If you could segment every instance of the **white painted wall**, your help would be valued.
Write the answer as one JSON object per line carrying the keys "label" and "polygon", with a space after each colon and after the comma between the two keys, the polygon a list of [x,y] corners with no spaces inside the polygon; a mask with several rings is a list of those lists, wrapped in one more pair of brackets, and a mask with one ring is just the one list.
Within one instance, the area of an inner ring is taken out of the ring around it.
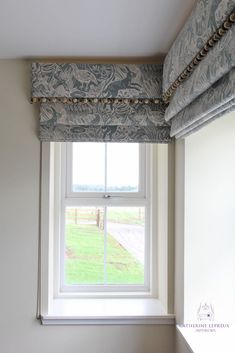
{"label": "white painted wall", "polygon": [[192,349],[191,348],[188,343],[187,343],[185,339],[178,329],[176,329],[175,345],[175,349],[176,353],[193,353]]}
{"label": "white painted wall", "polygon": [[80,326],[70,327],[42,326],[35,320],[36,306],[37,268],[38,221],[39,205],[39,142],[37,138],[38,120],[37,108],[29,104],[30,90],[30,68],[28,63],[23,61],[0,60],[0,67],[0,207],[0,278],[1,282],[0,299],[0,353],[90,353],[174,353],[174,327],[161,325],[135,326]]}
{"label": "white painted wall", "polygon": [[184,248],[185,252],[184,271],[185,322],[197,322],[197,310],[201,302],[206,302],[213,305],[216,323],[234,323],[235,301],[235,283],[234,279],[235,269],[235,144],[235,112],[215,121],[197,133],[185,138],[185,231]]}
{"label": "white painted wall", "polygon": [[175,265],[174,272],[175,276],[174,297],[174,307],[176,319],[177,324],[184,322],[184,206],[185,202],[184,197],[184,189],[185,167],[185,145],[184,140],[176,140],[175,147],[175,221],[174,233],[175,239],[175,244],[174,248],[175,252]]}

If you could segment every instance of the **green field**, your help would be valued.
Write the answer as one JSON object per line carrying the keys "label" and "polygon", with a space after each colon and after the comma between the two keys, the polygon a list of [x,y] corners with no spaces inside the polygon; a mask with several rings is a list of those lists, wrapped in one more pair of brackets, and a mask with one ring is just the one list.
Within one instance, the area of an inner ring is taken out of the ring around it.
{"label": "green field", "polygon": [[[104,284],[105,279],[104,270],[104,238],[103,231],[93,224],[82,224],[78,225],[72,224],[66,224],[66,250],[65,273],[65,278],[66,284]],[[143,284],[144,280],[144,269],[142,265],[110,235],[108,235],[107,240],[107,284]]]}
{"label": "green field", "polygon": [[134,207],[126,207],[125,206],[124,211],[122,207],[118,208],[119,207],[110,207],[108,208],[107,217],[108,221],[120,223],[138,225],[144,225],[144,212],[143,208],[139,207],[140,208]]}
{"label": "green field", "polygon": [[[144,207],[107,207],[107,217],[108,221],[126,224],[144,225]],[[96,220],[96,213],[98,208],[72,208],[67,208],[67,219],[71,221],[72,223],[76,223],[76,219],[86,221]],[[102,215],[104,214],[104,210],[101,206],[99,208]]]}

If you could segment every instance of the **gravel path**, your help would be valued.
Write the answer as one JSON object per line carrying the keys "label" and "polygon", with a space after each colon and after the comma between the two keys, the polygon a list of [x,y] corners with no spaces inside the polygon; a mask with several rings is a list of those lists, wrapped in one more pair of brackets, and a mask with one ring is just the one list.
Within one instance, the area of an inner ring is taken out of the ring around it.
{"label": "gravel path", "polygon": [[107,232],[111,235],[129,252],[142,264],[144,264],[144,227],[139,225],[136,225],[124,224],[108,222],[107,225]]}

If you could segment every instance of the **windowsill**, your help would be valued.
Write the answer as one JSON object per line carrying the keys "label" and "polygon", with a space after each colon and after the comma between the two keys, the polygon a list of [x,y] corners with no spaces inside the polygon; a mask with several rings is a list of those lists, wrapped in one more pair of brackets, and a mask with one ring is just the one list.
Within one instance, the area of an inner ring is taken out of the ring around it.
{"label": "windowsill", "polygon": [[166,313],[160,301],[156,299],[124,299],[55,299],[48,314],[41,316],[41,321],[43,325],[92,325],[96,324],[100,325],[113,324],[160,324],[175,325],[175,319],[174,315]]}

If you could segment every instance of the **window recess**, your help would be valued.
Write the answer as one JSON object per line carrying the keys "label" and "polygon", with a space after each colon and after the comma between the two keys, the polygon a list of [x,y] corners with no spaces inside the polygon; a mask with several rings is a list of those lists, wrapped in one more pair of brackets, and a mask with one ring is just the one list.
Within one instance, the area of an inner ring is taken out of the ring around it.
{"label": "window recess", "polygon": [[[43,324],[81,324],[124,323],[128,324],[149,323],[174,323],[174,317],[168,313],[171,295],[168,289],[171,273],[168,277],[169,263],[168,255],[170,241],[168,223],[169,208],[168,182],[171,177],[169,158],[172,153],[167,146],[128,144],[131,148],[131,162],[126,149],[118,153],[118,147],[114,143],[101,146],[88,152],[84,153],[85,143],[82,148],[74,143],[42,143],[41,252],[39,274],[40,283],[38,312]],[[115,160],[118,167],[113,166],[110,155],[115,156],[122,156],[124,176],[117,178],[117,172],[120,168],[120,161]],[[91,164],[87,179],[84,170],[87,163],[96,154]],[[76,170],[76,163],[84,166]],[[108,153],[111,145],[112,153]]]}

